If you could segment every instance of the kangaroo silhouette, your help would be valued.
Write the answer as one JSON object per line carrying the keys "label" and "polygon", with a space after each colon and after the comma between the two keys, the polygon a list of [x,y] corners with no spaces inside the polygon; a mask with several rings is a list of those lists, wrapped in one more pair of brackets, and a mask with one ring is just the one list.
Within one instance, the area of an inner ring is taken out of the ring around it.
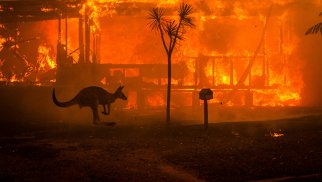
{"label": "kangaroo silhouette", "polygon": [[[65,102],[62,102],[58,101],[55,95],[55,87],[53,90],[52,97],[53,101],[57,106],[62,107],[67,107],[78,104],[80,108],[85,107],[89,107],[92,109],[93,115],[93,123],[95,124],[99,124],[100,118],[99,120],[98,107],[100,105],[102,105],[104,110],[102,113],[106,115],[110,115],[110,108],[111,104],[115,102],[116,98],[117,99],[127,100],[127,98],[122,91],[123,87],[125,86],[120,86],[114,93],[110,93],[103,89],[103,88],[95,86],[91,86],[83,89],[73,98],[69,101]],[[106,104],[108,109],[106,113]]]}

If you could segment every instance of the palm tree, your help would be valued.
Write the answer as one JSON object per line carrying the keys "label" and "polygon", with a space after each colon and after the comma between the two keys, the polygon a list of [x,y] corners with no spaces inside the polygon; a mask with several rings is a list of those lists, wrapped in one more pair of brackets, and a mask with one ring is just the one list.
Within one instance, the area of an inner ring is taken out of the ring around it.
{"label": "palm tree", "polygon": [[[320,32],[322,36],[322,22],[321,22],[319,23],[318,23],[310,28],[306,31],[305,35],[312,34],[318,34],[316,33]],[[318,15],[321,16],[322,16],[322,12]]]}
{"label": "palm tree", "polygon": [[178,11],[179,21],[168,19],[166,19],[165,14],[165,8],[154,8],[149,11],[149,21],[150,19],[149,25],[151,29],[156,31],[160,33],[160,38],[161,36],[162,43],[167,55],[168,65],[168,73],[167,94],[167,100],[166,121],[168,125],[170,121],[170,109],[171,87],[171,62],[172,54],[178,40],[182,40],[184,35],[186,32],[186,26],[191,28],[195,26],[190,16],[193,10],[191,5],[185,3],[181,3]]}

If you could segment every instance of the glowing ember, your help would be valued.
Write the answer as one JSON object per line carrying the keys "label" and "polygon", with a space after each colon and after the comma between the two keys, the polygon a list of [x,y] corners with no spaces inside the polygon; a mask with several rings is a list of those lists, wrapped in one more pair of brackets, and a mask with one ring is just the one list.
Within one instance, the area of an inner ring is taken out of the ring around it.
{"label": "glowing ember", "polygon": [[54,11],[54,9],[50,8],[46,8],[45,7],[41,8],[42,13],[43,12],[47,12]]}
{"label": "glowing ember", "polygon": [[100,82],[102,83],[100,84],[107,85],[107,81],[106,77],[103,77]]}
{"label": "glowing ember", "polygon": [[9,81],[10,82],[22,82],[24,80],[17,79],[17,76],[15,75],[13,75]]}
{"label": "glowing ember", "polygon": [[282,133],[278,133],[274,132],[272,133],[271,131],[270,135],[275,138],[279,137],[283,137],[285,135]]}

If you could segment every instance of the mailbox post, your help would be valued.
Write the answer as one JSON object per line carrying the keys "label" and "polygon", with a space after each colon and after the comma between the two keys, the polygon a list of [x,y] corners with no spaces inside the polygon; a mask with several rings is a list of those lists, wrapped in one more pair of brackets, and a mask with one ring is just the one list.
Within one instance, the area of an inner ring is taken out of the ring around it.
{"label": "mailbox post", "polygon": [[206,130],[208,127],[208,105],[207,101],[213,99],[213,91],[212,93],[211,89],[207,88],[206,89],[202,89],[199,93],[199,98],[202,100],[204,100],[204,126]]}

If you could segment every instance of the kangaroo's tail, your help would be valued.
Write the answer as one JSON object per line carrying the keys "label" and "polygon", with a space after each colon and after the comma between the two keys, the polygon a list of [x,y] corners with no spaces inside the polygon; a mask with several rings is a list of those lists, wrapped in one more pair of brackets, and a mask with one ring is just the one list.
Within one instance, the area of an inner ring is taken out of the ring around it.
{"label": "kangaroo's tail", "polygon": [[76,104],[75,99],[76,98],[71,99],[70,101],[64,102],[59,102],[56,97],[55,94],[55,87],[53,90],[52,97],[53,101],[55,104],[56,105],[60,107],[68,107]]}

